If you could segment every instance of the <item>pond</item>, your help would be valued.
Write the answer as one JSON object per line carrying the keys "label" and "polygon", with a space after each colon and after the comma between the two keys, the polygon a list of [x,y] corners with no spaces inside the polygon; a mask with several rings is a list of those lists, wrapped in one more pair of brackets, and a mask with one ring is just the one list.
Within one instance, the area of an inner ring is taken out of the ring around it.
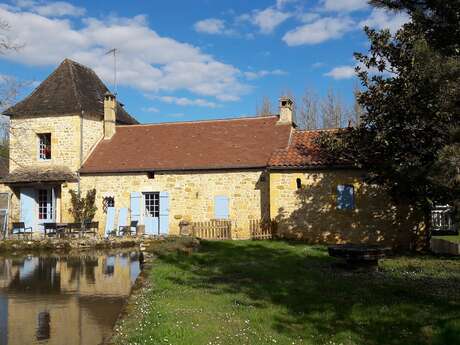
{"label": "pond", "polygon": [[112,329],[133,284],[140,272],[139,252],[126,250],[110,252],[87,252],[76,255],[53,255],[0,257],[0,345],[48,344],[46,345],[96,345],[110,337]]}

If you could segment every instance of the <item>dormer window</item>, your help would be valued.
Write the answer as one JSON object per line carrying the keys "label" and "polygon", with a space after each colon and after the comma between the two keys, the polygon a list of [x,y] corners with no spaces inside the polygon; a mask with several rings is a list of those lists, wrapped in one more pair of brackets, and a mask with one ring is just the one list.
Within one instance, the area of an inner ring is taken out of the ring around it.
{"label": "dormer window", "polygon": [[50,160],[51,158],[51,133],[40,133],[42,134],[38,134],[39,142],[39,159],[42,160]]}

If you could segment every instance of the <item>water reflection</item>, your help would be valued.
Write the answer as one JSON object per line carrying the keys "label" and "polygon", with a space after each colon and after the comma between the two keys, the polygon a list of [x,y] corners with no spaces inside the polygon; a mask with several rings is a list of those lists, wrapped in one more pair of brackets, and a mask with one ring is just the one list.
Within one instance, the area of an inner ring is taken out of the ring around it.
{"label": "water reflection", "polygon": [[110,335],[114,323],[120,311],[125,298],[129,295],[131,287],[140,272],[139,255],[135,252],[126,251],[105,253],[101,252],[62,256],[52,255],[46,256],[0,257],[0,345],[46,344],[67,345],[89,345],[98,344]]}

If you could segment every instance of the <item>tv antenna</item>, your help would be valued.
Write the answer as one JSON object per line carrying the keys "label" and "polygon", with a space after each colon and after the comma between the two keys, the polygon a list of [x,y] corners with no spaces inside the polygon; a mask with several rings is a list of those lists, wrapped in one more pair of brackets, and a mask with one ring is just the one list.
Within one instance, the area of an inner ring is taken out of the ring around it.
{"label": "tv antenna", "polygon": [[104,55],[106,55],[113,54],[114,66],[113,87],[114,85],[114,95],[117,96],[117,53],[120,51],[116,48],[113,48],[105,53]]}

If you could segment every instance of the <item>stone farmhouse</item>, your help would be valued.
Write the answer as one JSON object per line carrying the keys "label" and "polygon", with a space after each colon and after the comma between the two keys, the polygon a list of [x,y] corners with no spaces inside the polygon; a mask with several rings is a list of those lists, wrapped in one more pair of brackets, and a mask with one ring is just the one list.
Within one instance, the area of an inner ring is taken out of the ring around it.
{"label": "stone farmhouse", "polygon": [[408,207],[393,205],[383,190],[363,182],[363,171],[346,166],[331,166],[326,163],[314,141],[319,131],[297,130],[293,116],[293,102],[288,98],[281,98],[279,115],[174,123],[140,124],[132,117],[92,70],[66,58],[59,67],[26,98],[5,112],[10,119],[10,144],[9,173],[1,181],[1,190],[11,193],[10,222],[23,221],[39,234],[46,222],[73,222],[70,212],[70,189],[85,193],[95,187],[97,212],[95,218],[99,223],[100,236],[106,231],[107,207],[128,210],[128,217],[145,225],[146,234],[179,234],[181,222],[195,222],[224,219],[232,221],[232,239],[246,239],[251,237],[249,229],[251,221],[270,222],[277,235],[320,243],[365,242],[407,246],[416,224]]}

